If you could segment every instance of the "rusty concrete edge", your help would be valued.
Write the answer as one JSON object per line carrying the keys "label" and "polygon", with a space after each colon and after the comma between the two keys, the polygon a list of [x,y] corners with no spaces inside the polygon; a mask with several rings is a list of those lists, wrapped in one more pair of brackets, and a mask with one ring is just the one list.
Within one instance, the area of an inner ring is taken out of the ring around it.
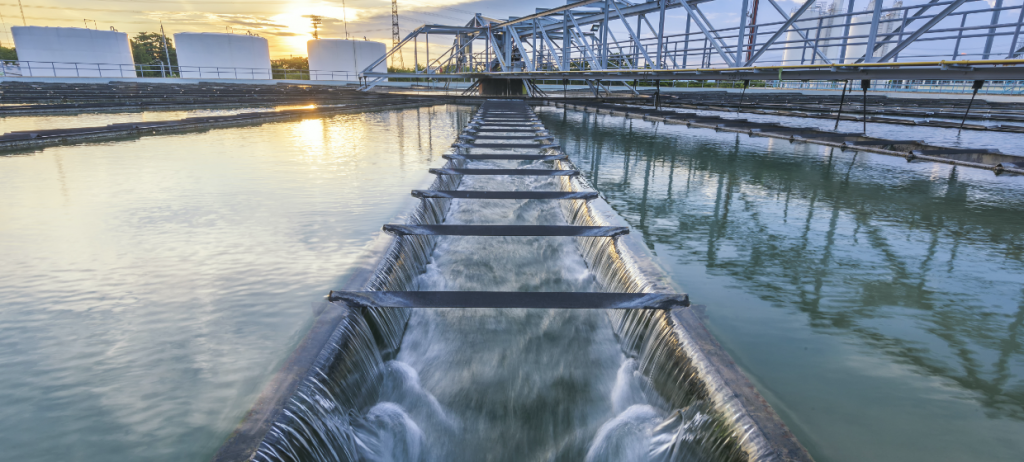
{"label": "rusty concrete edge", "polygon": [[[355,312],[341,303],[325,303],[326,307],[318,316],[306,334],[280,368],[264,387],[260,395],[235,429],[229,436],[211,460],[215,462],[241,462],[250,460],[291,397],[309,374],[317,359],[342,321]],[[355,267],[341,286],[349,290],[356,290],[368,283],[395,238],[380,231],[377,236],[365,250],[365,256],[358,259]]]}

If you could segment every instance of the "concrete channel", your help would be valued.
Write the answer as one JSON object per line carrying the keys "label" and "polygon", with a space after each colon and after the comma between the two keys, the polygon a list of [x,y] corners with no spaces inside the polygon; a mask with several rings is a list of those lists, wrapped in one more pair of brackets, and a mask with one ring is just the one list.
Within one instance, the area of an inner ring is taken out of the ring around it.
{"label": "concrete channel", "polygon": [[[507,308],[564,309],[605,308],[627,357],[645,357],[644,373],[660,396],[675,409],[707,403],[706,411],[716,423],[714,446],[731,455],[726,460],[775,461],[811,461],[810,456],[704,325],[702,307],[690,305],[689,298],[675,287],[638,237],[629,233],[629,228],[550,139],[544,127],[525,101],[485,101],[440,168],[431,170],[437,176],[431,188],[411,192],[421,200],[406,223],[385,225],[371,252],[347,283],[330,293],[313,327],[264,391],[251,411],[213,460],[218,461],[303,460],[318,453],[318,445],[329,445],[332,439],[315,433],[313,422],[338,406],[368,406],[374,391],[359,392],[371,398],[337,398],[331,388],[361,389],[360,349],[377,348],[379,357],[395,357],[412,310],[426,308]],[[413,278],[424,271],[439,236],[570,236],[606,292],[423,292],[412,289]],[[464,200],[512,199],[553,200],[560,202],[566,225],[447,225],[445,219],[453,198]],[[551,177],[560,187],[549,191],[523,190],[502,191],[458,189],[463,176],[470,173],[483,176],[540,175]],[[470,168],[471,163],[487,160],[538,161],[548,163],[549,168],[494,169]],[[366,324],[374,335],[373,347],[358,339],[356,326]]]}

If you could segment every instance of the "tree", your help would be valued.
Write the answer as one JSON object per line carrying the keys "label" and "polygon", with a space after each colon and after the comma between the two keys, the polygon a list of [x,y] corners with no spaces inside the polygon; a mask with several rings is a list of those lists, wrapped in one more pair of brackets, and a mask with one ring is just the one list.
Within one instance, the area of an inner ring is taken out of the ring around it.
{"label": "tree", "polygon": [[284,58],[276,59],[271,61],[272,69],[301,70],[309,70],[308,58],[304,57],[290,57],[288,58]]}
{"label": "tree", "polygon": [[17,54],[15,48],[11,47],[10,48],[2,46],[0,46],[0,60],[17,60]]}
{"label": "tree", "polygon": [[[159,33],[140,32],[134,38],[130,40],[134,62],[138,64],[148,65],[153,64],[158,65],[162,63],[166,65],[168,62],[163,43],[163,36]],[[170,55],[170,66],[178,66],[177,57],[172,38],[167,37],[167,49]]]}

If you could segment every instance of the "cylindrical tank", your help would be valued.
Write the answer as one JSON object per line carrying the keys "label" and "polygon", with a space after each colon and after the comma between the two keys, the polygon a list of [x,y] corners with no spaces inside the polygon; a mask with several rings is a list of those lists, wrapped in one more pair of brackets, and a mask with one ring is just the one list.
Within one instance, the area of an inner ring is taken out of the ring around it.
{"label": "cylindrical tank", "polygon": [[[845,63],[853,63],[865,56],[867,37],[870,33],[872,18],[876,0],[870,0],[863,14],[853,15],[852,23],[861,23],[851,27],[850,36],[863,36],[858,38],[851,38],[850,43],[860,43],[856,45],[851,45],[847,47]],[[882,42],[883,36],[899,27],[902,16],[902,11],[890,11],[881,15],[876,37],[877,42]],[[879,49],[874,51],[873,56],[877,58],[886,54],[889,48],[888,44],[880,44]],[[895,1],[891,7],[897,8],[902,7],[902,1]]]}
{"label": "cylindrical tank", "polygon": [[[386,53],[386,47],[383,43],[371,41],[343,40],[333,39],[321,39],[307,41],[307,47],[311,80],[357,80],[359,74],[375,61],[383,57]],[[373,72],[387,72],[387,63],[383,61],[374,68]]]}
{"label": "cylindrical tank", "polygon": [[121,32],[80,28],[28,26],[11,26],[11,30],[17,50],[21,75],[40,77],[101,77],[134,78],[136,74],[128,35]]}
{"label": "cylindrical tank", "polygon": [[[810,62],[813,55],[812,48],[805,48],[806,44],[802,40],[799,34],[794,30],[791,27],[786,34],[785,39],[786,43],[783,55],[783,65],[798,65]],[[821,15],[821,11],[818,5],[814,5],[804,12],[800,19],[794,23],[794,26],[800,29],[807,37],[813,41],[817,32],[818,21],[817,18]],[[795,13],[796,9],[790,13]]]}
{"label": "cylindrical tank", "polygon": [[253,35],[218,33],[186,33],[174,33],[174,40],[176,45],[180,76],[184,78],[235,79],[272,79],[268,41],[264,38]]}

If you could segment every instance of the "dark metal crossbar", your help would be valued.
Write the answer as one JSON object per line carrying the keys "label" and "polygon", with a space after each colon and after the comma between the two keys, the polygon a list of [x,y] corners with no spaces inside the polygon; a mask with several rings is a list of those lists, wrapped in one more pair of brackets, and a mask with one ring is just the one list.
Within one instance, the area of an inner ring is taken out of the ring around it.
{"label": "dark metal crossbar", "polygon": [[539,160],[543,161],[552,160],[565,160],[569,158],[566,154],[552,155],[517,154],[447,154],[442,156],[444,159],[453,160]]}
{"label": "dark metal crossbar", "polygon": [[547,130],[540,128],[477,128],[470,131],[475,132],[533,132],[531,133],[547,132]]}
{"label": "dark metal crossbar", "polygon": [[523,143],[475,143],[467,146],[474,148],[501,149],[504,148],[555,148],[559,145],[549,144]]}
{"label": "dark metal crossbar", "polygon": [[847,141],[842,144],[849,146],[860,146],[883,145],[906,144],[922,144],[922,141],[916,140],[866,140],[862,141]]}
{"label": "dark metal crossbar", "polygon": [[580,170],[556,169],[476,169],[454,168],[431,168],[428,172],[438,175],[499,175],[522,176],[576,176],[580,174]]}
{"label": "dark metal crossbar", "polygon": [[536,236],[575,237],[615,237],[629,233],[629,229],[625,227],[605,226],[534,225],[413,225],[385,224],[382,229],[389,234],[398,235],[484,236],[496,237],[511,236],[517,237]]}
{"label": "dark metal crossbar", "polygon": [[581,292],[503,292],[481,291],[331,291],[327,300],[334,302],[340,301],[361,306],[403,308],[498,308],[565,309],[669,309],[677,307],[687,307],[690,303],[687,295],[682,294]]}
{"label": "dark metal crossbar", "polygon": [[412,190],[412,196],[419,198],[475,199],[527,199],[550,200],[591,200],[599,197],[596,191],[571,192],[559,191],[483,191],[461,190]]}

